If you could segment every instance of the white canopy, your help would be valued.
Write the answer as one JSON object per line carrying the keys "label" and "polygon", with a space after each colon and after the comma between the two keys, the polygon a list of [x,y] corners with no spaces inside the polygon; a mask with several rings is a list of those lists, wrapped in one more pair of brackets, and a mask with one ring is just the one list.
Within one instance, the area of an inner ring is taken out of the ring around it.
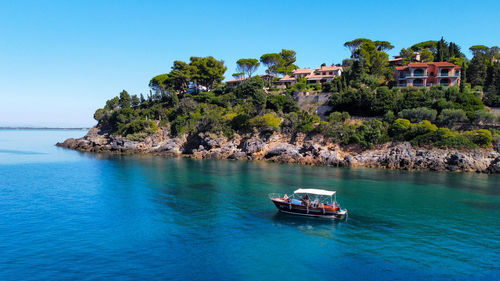
{"label": "white canopy", "polygon": [[328,196],[332,196],[337,192],[335,191],[330,191],[318,189],[298,189],[293,193],[298,193],[305,194],[303,193],[311,194]]}

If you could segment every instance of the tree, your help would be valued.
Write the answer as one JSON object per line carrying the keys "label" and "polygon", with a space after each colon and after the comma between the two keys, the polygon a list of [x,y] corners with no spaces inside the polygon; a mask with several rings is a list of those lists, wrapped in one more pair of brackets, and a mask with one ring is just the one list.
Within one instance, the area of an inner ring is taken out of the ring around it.
{"label": "tree", "polygon": [[221,83],[224,78],[224,74],[227,69],[222,60],[218,60],[211,56],[207,57],[190,57],[190,65],[195,68],[195,72],[192,77],[192,81],[198,84],[206,87],[209,91],[214,88],[215,85]]}
{"label": "tree", "polygon": [[467,71],[468,69],[468,80],[471,84],[472,87],[479,86],[483,86],[486,76],[486,72],[488,64],[488,60],[486,56],[483,52],[479,51],[477,51],[474,56],[470,62]]}
{"label": "tree", "polygon": [[131,105],[132,107],[136,107],[140,105],[140,100],[137,95],[132,95],[131,98]]}
{"label": "tree", "polygon": [[491,106],[500,106],[500,63],[495,63],[495,64],[488,66],[487,73],[484,85],[485,99],[485,103]]}
{"label": "tree", "polygon": [[278,72],[277,68],[281,63],[281,55],[277,53],[267,53],[269,54],[265,54],[260,57],[260,62],[266,66],[268,68],[266,72],[274,75]]}
{"label": "tree", "polygon": [[242,72],[236,72],[238,73],[233,73],[232,76],[233,78],[237,79],[244,76],[244,73]]}
{"label": "tree", "polygon": [[248,77],[251,77],[252,75],[257,69],[260,64],[258,60],[257,59],[249,58],[246,59],[244,58],[237,60],[237,71],[248,75]]}
{"label": "tree", "polygon": [[168,75],[164,82],[167,89],[173,90],[179,93],[184,93],[188,88],[193,76],[197,72],[197,68],[184,62],[180,61],[175,61],[171,71]]}
{"label": "tree", "polygon": [[452,42],[450,42],[449,45],[449,58],[453,58],[454,57],[458,58],[459,57],[463,57],[463,55],[460,50],[460,47],[456,44]]}
{"label": "tree", "polygon": [[364,42],[371,41],[371,40],[364,38],[358,38],[351,41],[348,41],[344,43],[344,47],[348,48],[351,53],[351,58],[355,58],[355,53],[360,47]]}
{"label": "tree", "polygon": [[123,90],[120,94],[119,101],[119,106],[122,108],[129,108],[131,104],[131,100],[130,96],[127,91]]}
{"label": "tree", "polygon": [[436,62],[440,62],[447,61],[449,58],[449,47],[443,37],[442,37],[440,41],[438,41],[437,46],[436,54],[435,59]]}
{"label": "tree", "polygon": [[383,52],[390,50],[394,48],[394,47],[390,42],[386,41],[374,41],[374,42],[376,46],[378,51],[385,51]]}
{"label": "tree", "polygon": [[472,53],[474,57],[478,56],[480,54],[484,55],[488,55],[488,54],[490,50],[487,46],[483,45],[473,45],[475,46],[471,46],[469,49]]}
{"label": "tree", "polygon": [[409,48],[407,49],[403,48],[402,50],[401,48],[400,54],[402,57],[404,66],[405,65],[407,65],[412,62],[416,61],[416,54],[413,50]]}
{"label": "tree", "polygon": [[415,44],[409,48],[416,52],[420,51],[424,49],[428,49],[434,54],[436,54],[438,41],[431,40],[427,41],[426,41]]}
{"label": "tree", "polygon": [[296,68],[296,66],[294,66],[294,64],[296,60],[296,52],[292,50],[290,50],[282,49],[282,50],[280,53],[281,58],[282,66],[284,69],[284,75],[290,74],[289,73],[289,71]]}
{"label": "tree", "polygon": [[465,62],[462,62],[461,72],[460,87],[460,91],[463,92],[465,88],[467,82],[466,67]]}
{"label": "tree", "polygon": [[362,66],[367,73],[377,76],[381,76],[385,73],[383,71],[385,66],[388,64],[388,57],[387,53],[378,50],[374,42],[369,40],[363,42],[360,47],[356,50],[355,55],[360,61]]}
{"label": "tree", "polygon": [[150,87],[155,91],[164,91],[166,86],[165,87],[165,83],[164,83],[168,77],[168,74],[161,74],[152,78],[149,83],[149,87]]}
{"label": "tree", "polygon": [[434,57],[432,52],[427,48],[425,48],[420,51],[420,61],[423,62],[432,62],[434,61]]}

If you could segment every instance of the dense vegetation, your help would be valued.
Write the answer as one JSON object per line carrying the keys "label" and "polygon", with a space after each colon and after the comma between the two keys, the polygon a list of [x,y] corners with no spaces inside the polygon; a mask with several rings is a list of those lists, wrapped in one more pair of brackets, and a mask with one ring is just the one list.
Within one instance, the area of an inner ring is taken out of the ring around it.
{"label": "dense vegetation", "polygon": [[[122,91],[119,96],[107,101],[105,107],[97,110],[94,116],[102,126],[106,126],[114,133],[125,136],[132,140],[142,140],[162,127],[172,136],[205,133],[221,134],[229,137],[236,133],[268,135],[277,131],[288,134],[322,134],[331,140],[345,145],[356,144],[366,148],[389,141],[409,141],[416,145],[430,145],[463,148],[487,147],[500,140],[499,131],[491,129],[455,131],[468,126],[484,127],[499,120],[486,110],[481,97],[483,93],[477,86],[484,88],[484,102],[493,105],[500,103],[500,64],[494,61],[499,52],[493,48],[472,47],[474,58],[469,62],[456,44],[442,40],[421,42],[401,51],[403,58],[409,62],[414,60],[413,51],[419,51],[426,61],[452,61],[465,67],[461,77],[465,82],[461,87],[403,88],[392,87],[394,68],[388,62],[388,55],[384,52],[394,47],[389,42],[357,39],[344,44],[351,50],[351,58],[344,60],[344,74],[328,83],[310,85],[300,80],[285,91],[274,89],[271,82],[252,76],[261,63],[267,67],[266,73],[286,75],[296,68],[295,51],[289,50],[262,55],[260,60],[248,58],[238,60],[235,77],[248,77],[236,87],[230,87],[222,83],[226,69],[224,62],[211,57],[192,57],[189,62],[175,61],[171,71],[154,77],[150,82],[152,92],[145,98]],[[300,109],[292,96],[294,92],[304,90],[332,93],[330,103],[333,111],[322,119],[314,113]],[[484,80],[475,68],[480,56],[484,65]],[[350,115],[369,117],[363,121]]]}

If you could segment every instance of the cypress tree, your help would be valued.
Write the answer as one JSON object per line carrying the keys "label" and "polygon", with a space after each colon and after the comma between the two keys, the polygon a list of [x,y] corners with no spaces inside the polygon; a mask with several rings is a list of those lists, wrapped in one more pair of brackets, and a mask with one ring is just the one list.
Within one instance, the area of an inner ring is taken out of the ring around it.
{"label": "cypress tree", "polygon": [[462,62],[461,76],[460,87],[460,91],[463,92],[465,88],[467,80],[466,73],[466,67],[465,62]]}

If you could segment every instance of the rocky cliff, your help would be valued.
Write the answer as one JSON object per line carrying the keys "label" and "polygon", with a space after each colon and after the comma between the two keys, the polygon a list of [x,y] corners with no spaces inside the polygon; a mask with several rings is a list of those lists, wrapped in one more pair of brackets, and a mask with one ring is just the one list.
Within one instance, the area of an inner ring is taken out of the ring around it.
{"label": "rocky cliff", "polygon": [[172,157],[184,156],[202,159],[264,160],[282,163],[293,163],[311,165],[342,166],[353,167],[357,166],[409,170],[457,171],[466,172],[500,173],[500,149],[483,149],[465,150],[430,148],[417,148],[408,143],[390,143],[368,150],[361,149],[357,146],[341,146],[330,142],[322,136],[286,135],[276,133],[264,135],[235,135],[231,138],[222,137],[210,134],[194,135],[185,135],[175,138],[169,137],[168,132],[160,128],[156,134],[146,137],[144,141],[130,141],[123,137],[110,134],[94,126],[84,137],[77,139],[69,139],[56,145],[66,148],[89,152],[134,153],[144,153]]}

